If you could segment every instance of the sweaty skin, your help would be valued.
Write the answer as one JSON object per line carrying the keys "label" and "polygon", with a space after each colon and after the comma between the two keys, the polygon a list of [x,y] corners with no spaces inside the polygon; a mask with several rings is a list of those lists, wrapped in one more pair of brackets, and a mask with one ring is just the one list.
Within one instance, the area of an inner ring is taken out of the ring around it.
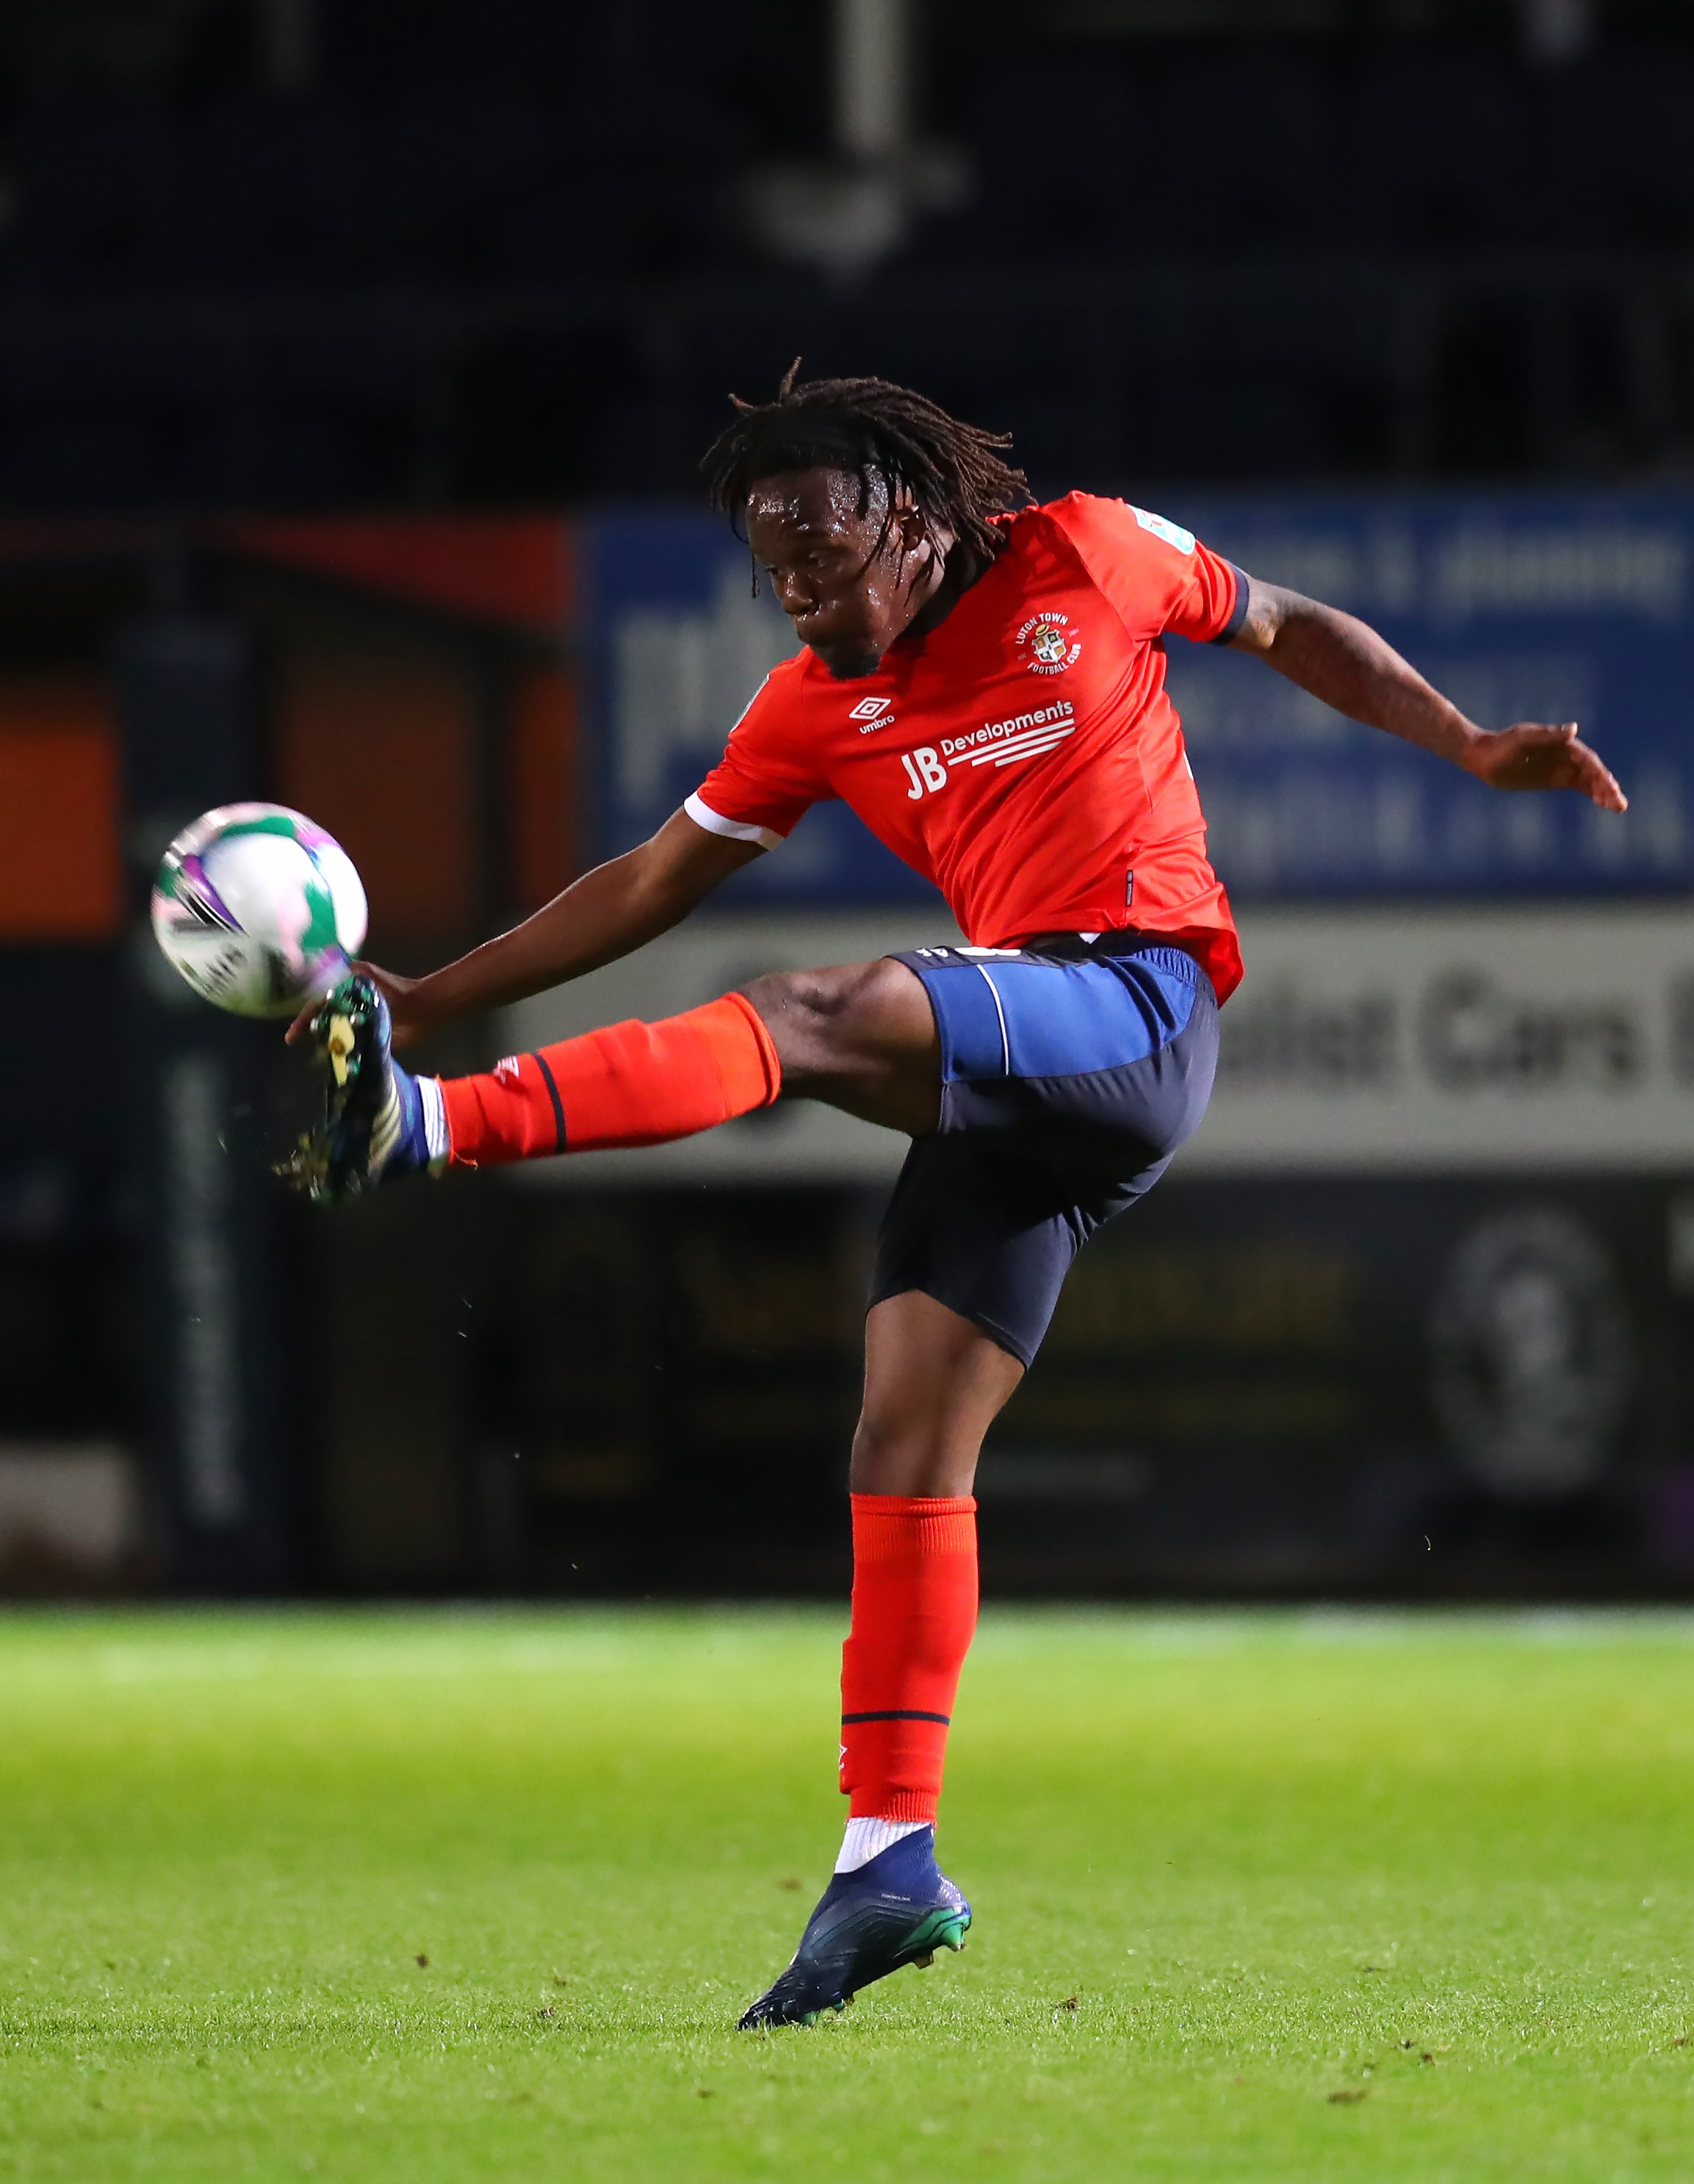
{"label": "sweaty skin", "polygon": [[931,526],[911,501],[902,499],[892,506],[879,479],[867,495],[857,476],[846,471],[816,469],[777,474],[757,483],[747,503],[746,527],[749,548],[800,636],[838,680],[873,675],[889,646],[906,633],[922,634],[939,623],[986,566],[944,526]]}
{"label": "sweaty skin", "polygon": [[[987,565],[915,505],[839,469],[816,467],[758,481],[744,510],[749,545],[800,638],[839,680],[872,675],[891,645],[938,626]],[[386,994],[402,1048],[449,1022],[530,996],[626,956],[677,923],[761,849],[710,833],[678,811],[647,842],[586,873],[522,923],[433,973],[414,980],[360,961],[358,966]],[[1250,577],[1248,614],[1234,643],[1340,711],[1451,760],[1491,786],[1506,789],[1574,788],[1606,811],[1627,808],[1620,786],[1571,724],[1518,723],[1492,733],[1468,721],[1365,623],[1297,593]],[[1021,1378],[1023,1368],[982,1330],[917,1291],[879,1303],[867,1319],[866,1401],[852,1453],[854,1490],[909,1495],[967,1494],[983,1432]],[[777,1049],[784,1097],[811,1098],[911,1135],[934,1129],[939,1103],[939,1042],[922,984],[904,965],[884,960],[758,978],[745,989]],[[310,1008],[289,1029],[290,1042],[304,1035]]]}

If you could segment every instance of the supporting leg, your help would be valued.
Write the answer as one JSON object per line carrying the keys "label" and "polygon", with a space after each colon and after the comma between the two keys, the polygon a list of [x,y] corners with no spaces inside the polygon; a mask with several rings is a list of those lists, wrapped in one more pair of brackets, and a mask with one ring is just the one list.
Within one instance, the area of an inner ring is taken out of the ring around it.
{"label": "supporting leg", "polygon": [[922,1292],[912,1290],[886,1299],[872,1308],[866,1323],[866,1370],[863,1403],[853,1443],[850,1483],[853,1492],[877,1495],[969,1496],[983,1438],[1024,1374],[1023,1364],[973,1323]]}
{"label": "supporting leg", "polygon": [[969,1491],[982,1434],[1020,1377],[1023,1368],[971,1323],[919,1292],[885,1299],[869,1315],[865,1413],[855,1443],[853,1517],[855,1565],[851,1631],[843,1651],[842,1783],[853,1801],[841,1858],[789,1965],[740,2020],[744,2028],[807,2023],[905,1965],[928,1965],[937,1950],[959,1948],[972,1919],[969,1903],[935,1864],[933,1825],[955,1690],[976,1620],[975,1505]]}
{"label": "supporting leg", "polygon": [[882,1825],[933,1823],[956,1685],[975,1626],[978,1585],[973,1475],[983,1435],[1022,1376],[1023,1366],[969,1322],[920,1292],[884,1300],[867,1317],[866,1400],[854,1446],[851,1474],[855,1569],[851,1630],[844,1647],[841,1785],[851,1799],[847,1860],[861,1862],[893,1839]]}

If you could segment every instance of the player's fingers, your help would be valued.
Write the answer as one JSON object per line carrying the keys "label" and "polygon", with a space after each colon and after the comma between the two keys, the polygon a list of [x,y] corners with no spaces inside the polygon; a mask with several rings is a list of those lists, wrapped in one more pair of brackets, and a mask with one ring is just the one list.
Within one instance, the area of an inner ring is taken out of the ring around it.
{"label": "player's fingers", "polygon": [[1550,785],[1571,788],[1586,795],[1601,808],[1619,811],[1626,808],[1627,801],[1618,782],[1591,748],[1582,743],[1574,732],[1560,731],[1561,741]]}
{"label": "player's fingers", "polygon": [[320,1000],[315,996],[305,1005],[290,1024],[285,1034],[285,1043],[292,1045],[296,1043],[305,1034],[320,1005]]}
{"label": "player's fingers", "polygon": [[1573,745],[1572,755],[1576,765],[1574,783],[1601,809],[1619,813],[1628,809],[1628,800],[1616,777],[1591,749],[1578,742]]}
{"label": "player's fingers", "polygon": [[428,1027],[420,1024],[410,1003],[412,981],[401,978],[365,959],[354,959],[350,967],[351,970],[372,982],[389,1005],[392,1042],[396,1048],[404,1050],[418,1044]]}

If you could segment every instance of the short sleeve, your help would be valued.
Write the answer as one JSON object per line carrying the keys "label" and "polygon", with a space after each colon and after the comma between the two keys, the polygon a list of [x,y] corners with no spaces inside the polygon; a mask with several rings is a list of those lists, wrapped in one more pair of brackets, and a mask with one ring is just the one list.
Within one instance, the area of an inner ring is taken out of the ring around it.
{"label": "short sleeve", "polygon": [[833,794],[806,761],[805,746],[797,732],[798,708],[792,688],[794,669],[786,662],[767,677],[730,733],[723,757],[697,790],[685,800],[683,811],[705,831],[772,849],[787,837],[807,809]]}
{"label": "short sleeve", "polygon": [[1179,525],[1127,502],[1073,493],[1047,510],[1066,534],[1096,587],[1115,608],[1131,634],[1152,638],[1171,632],[1201,643],[1227,644],[1237,634],[1246,616],[1249,586],[1245,575]]}

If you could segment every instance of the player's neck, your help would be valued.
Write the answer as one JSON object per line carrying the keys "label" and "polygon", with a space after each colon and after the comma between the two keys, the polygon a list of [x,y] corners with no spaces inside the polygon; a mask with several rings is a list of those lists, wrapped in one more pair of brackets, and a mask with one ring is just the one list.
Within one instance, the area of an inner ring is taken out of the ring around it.
{"label": "player's neck", "polygon": [[965,593],[985,572],[990,562],[961,541],[950,540],[945,548],[939,578],[896,643],[929,634],[944,621]]}
{"label": "player's neck", "polygon": [[813,648],[831,677],[837,681],[855,680],[877,673],[891,654],[909,639],[922,638],[939,627],[990,565],[990,560],[945,532],[934,543],[934,553],[914,582],[906,600],[913,609],[903,627],[879,646],[868,644],[861,652],[846,655],[837,644]]}

